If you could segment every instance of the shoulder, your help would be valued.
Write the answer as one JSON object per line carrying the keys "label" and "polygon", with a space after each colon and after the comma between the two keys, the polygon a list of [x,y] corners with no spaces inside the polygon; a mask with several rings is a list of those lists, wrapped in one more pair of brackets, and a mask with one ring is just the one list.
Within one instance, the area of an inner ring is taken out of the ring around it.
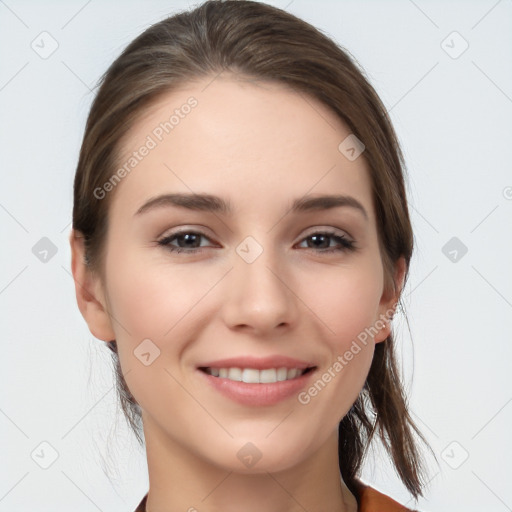
{"label": "shoulder", "polygon": [[373,488],[359,481],[357,483],[357,488],[359,505],[358,512],[416,512],[411,509],[407,508],[396,501]]}

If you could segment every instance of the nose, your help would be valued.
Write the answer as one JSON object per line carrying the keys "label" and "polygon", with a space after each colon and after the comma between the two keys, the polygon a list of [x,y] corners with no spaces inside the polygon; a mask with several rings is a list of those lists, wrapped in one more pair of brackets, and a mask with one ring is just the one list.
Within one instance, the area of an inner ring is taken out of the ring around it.
{"label": "nose", "polygon": [[293,290],[293,278],[290,270],[286,269],[283,261],[279,262],[270,250],[264,250],[262,254],[250,264],[235,253],[234,267],[228,275],[222,309],[225,323],[230,329],[244,330],[257,336],[272,336],[278,327],[280,332],[289,329],[296,323],[298,316],[298,299]]}

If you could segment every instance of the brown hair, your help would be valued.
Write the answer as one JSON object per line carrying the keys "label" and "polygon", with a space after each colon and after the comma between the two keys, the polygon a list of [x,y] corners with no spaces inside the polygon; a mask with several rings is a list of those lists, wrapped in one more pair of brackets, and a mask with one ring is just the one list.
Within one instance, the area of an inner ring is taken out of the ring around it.
{"label": "brown hair", "polygon": [[[191,11],[176,14],[153,25],[129,44],[101,78],[98,92],[89,113],[74,183],[73,229],[83,234],[87,261],[92,271],[102,274],[104,240],[108,226],[108,209],[113,193],[104,199],[97,199],[93,192],[111,177],[118,164],[121,141],[131,127],[160,96],[196,79],[216,75],[225,70],[256,80],[277,82],[317,99],[331,109],[365,145],[364,157],[370,169],[380,248],[384,269],[386,290],[394,290],[394,264],[402,255],[407,263],[406,278],[413,249],[413,234],[409,216],[404,181],[404,161],[397,138],[384,106],[361,70],[347,52],[311,25],[282,10],[262,3],[242,0],[210,0]],[[393,338],[391,334],[384,342],[377,344],[370,371],[360,396],[339,425],[339,457],[341,474],[349,489],[356,494],[358,473],[371,440],[376,432],[390,455],[399,476],[414,497],[422,496],[423,468],[421,455],[416,444],[415,435],[424,441],[409,413],[393,349]],[[141,410],[129,390],[121,372],[116,344],[114,340],[108,344],[113,351],[119,398],[124,413],[141,445]]]}

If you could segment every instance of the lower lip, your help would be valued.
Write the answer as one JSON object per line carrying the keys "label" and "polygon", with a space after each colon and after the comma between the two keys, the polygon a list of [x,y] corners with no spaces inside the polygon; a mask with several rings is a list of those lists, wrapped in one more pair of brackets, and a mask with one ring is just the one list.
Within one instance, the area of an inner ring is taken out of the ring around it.
{"label": "lower lip", "polygon": [[223,395],[240,404],[252,406],[265,406],[274,405],[290,397],[298,394],[305,386],[307,382],[315,371],[311,370],[305,374],[290,380],[276,382],[263,384],[249,383],[222,378],[212,376],[200,370],[197,370],[207,381],[212,386]]}

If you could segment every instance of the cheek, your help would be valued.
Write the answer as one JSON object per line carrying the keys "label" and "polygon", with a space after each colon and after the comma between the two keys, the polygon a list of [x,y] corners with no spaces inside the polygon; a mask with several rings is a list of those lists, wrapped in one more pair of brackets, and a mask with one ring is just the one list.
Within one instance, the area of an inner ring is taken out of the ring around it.
{"label": "cheek", "polygon": [[114,319],[114,328],[122,339],[131,338],[131,342],[137,344],[145,338],[154,339],[157,344],[172,335],[172,330],[183,322],[189,322],[190,315],[200,302],[202,298],[215,283],[215,277],[206,271],[203,277],[193,267],[182,265],[170,265],[161,257],[156,261],[136,255],[131,256],[127,254],[125,258],[110,266],[107,283],[111,309]]}
{"label": "cheek", "polygon": [[302,293],[307,298],[304,302],[312,305],[312,310],[325,327],[326,331],[329,335],[329,344],[338,351],[344,350],[347,345],[361,333],[367,332],[375,323],[382,292],[382,276],[377,265],[362,265],[358,267],[335,269],[337,270],[323,276],[317,276],[305,283]]}
{"label": "cheek", "polygon": [[[157,411],[165,404],[172,404],[180,400],[186,403],[187,397],[178,383],[172,377],[175,373],[175,362],[186,347],[187,337],[192,332],[186,329],[196,318],[197,305],[202,297],[208,290],[210,280],[203,281],[183,267],[167,265],[160,260],[156,262],[135,253],[125,252],[123,258],[115,258],[123,251],[112,251],[109,255],[111,263],[108,267],[107,287],[109,291],[109,301],[117,343],[120,362],[127,385],[138,403],[146,410]],[[180,375],[176,374],[178,381],[182,380]]]}
{"label": "cheek", "polygon": [[[379,267],[369,266],[364,268],[338,269],[335,277],[316,279],[316,285],[314,293],[308,293],[307,303],[314,304],[314,311],[323,327],[324,336],[323,340],[328,353],[328,358],[324,360],[316,380],[299,402],[307,405],[311,399],[322,412],[318,412],[319,416],[332,414],[340,418],[347,412],[358,396],[364,384],[373,358],[376,317],[381,296],[381,282],[382,276],[379,272]],[[323,399],[318,400],[314,397],[321,395]]]}

